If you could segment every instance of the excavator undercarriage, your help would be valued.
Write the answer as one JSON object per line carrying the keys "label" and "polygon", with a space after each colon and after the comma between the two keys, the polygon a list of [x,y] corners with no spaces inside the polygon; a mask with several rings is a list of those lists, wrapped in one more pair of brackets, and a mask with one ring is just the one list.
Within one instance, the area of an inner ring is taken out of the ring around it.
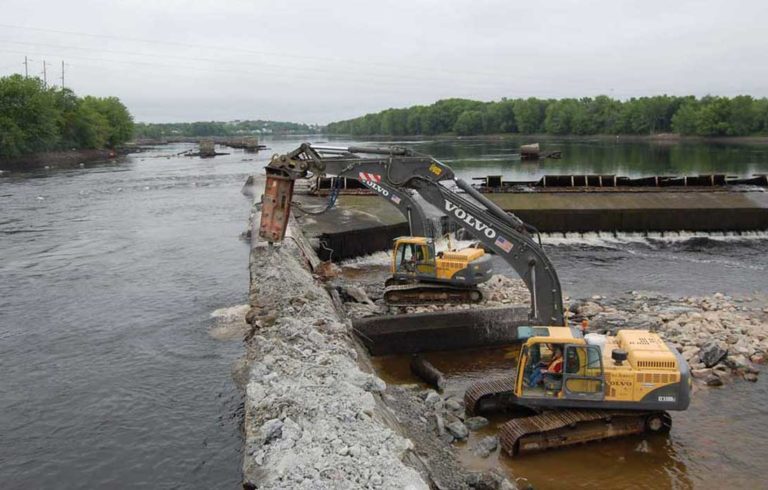
{"label": "excavator undercarriage", "polygon": [[650,432],[661,433],[670,431],[671,425],[671,417],[667,412],[658,411],[580,409],[550,409],[538,410],[517,405],[514,395],[514,376],[474,383],[465,394],[465,409],[468,416],[476,415],[490,411],[513,410],[518,416],[499,426],[500,445],[508,455],[514,456],[594,441]]}
{"label": "excavator undercarriage", "polygon": [[483,298],[482,292],[476,287],[460,287],[437,283],[413,282],[400,281],[390,278],[385,285],[384,300],[388,305],[409,306],[414,306],[430,304],[438,304],[479,303]]}

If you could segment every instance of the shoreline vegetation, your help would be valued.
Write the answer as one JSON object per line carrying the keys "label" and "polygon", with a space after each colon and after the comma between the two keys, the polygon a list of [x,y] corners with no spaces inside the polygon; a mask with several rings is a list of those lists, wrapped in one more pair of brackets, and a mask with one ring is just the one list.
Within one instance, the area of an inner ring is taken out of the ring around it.
{"label": "shoreline vegetation", "polygon": [[10,165],[34,164],[47,155],[57,160],[77,159],[78,155],[85,159],[106,153],[107,157],[133,137],[133,117],[117,97],[79,97],[70,89],[53,86],[49,87],[39,78],[25,78],[19,74],[0,78],[0,162]]}
{"label": "shoreline vegetation", "polygon": [[[716,137],[683,135],[676,133],[637,134],[603,134],[581,135],[555,135],[544,133],[500,133],[473,135],[459,135],[453,132],[430,135],[396,135],[397,140],[405,141],[444,140],[458,139],[465,140],[490,140],[501,141],[511,139],[524,139],[528,142],[555,140],[562,141],[595,141],[624,143],[637,142],[645,142],[656,144],[701,143],[736,144],[768,144],[768,135],[738,136],[722,136]],[[325,132],[319,135],[339,137],[362,137],[385,141],[393,139],[393,135],[380,134],[360,135],[353,135],[349,133],[335,134]]]}
{"label": "shoreline vegetation", "polygon": [[462,136],[509,134],[546,134],[556,136],[629,135],[648,136],[676,134],[681,136],[716,137],[768,137],[768,99],[741,95],[730,98],[717,96],[695,97],[660,96],[633,98],[623,101],[601,95],[596,97],[553,99],[505,99],[488,102],[456,98],[440,100],[428,106],[420,105],[397,109],[393,108],[351,119],[331,123],[326,126],[326,133],[331,134],[361,136],[379,135],[390,136],[431,136],[451,133]]}
{"label": "shoreline vegetation", "polygon": [[316,134],[321,132],[322,126],[281,121],[263,120],[237,120],[233,121],[203,121],[184,123],[180,122],[172,123],[135,123],[135,135],[136,139],[160,140],[178,138],[226,137],[240,137],[268,135],[294,135]]}

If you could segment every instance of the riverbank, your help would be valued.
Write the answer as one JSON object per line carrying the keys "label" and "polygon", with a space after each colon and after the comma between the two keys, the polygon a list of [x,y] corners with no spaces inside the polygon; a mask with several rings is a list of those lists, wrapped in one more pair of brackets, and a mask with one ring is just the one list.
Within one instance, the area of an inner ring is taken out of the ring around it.
{"label": "riverbank", "polygon": [[96,161],[104,161],[116,158],[119,154],[116,150],[102,149],[81,149],[64,151],[36,153],[9,159],[0,159],[0,170],[7,171],[20,171],[33,169],[59,167],[75,167],[83,163],[88,163]]}
{"label": "riverbank", "polygon": [[533,133],[529,134],[515,133],[501,133],[465,136],[458,135],[454,133],[444,133],[435,135],[383,135],[379,134],[367,135],[332,134],[325,135],[338,139],[349,138],[359,139],[364,138],[373,140],[390,141],[420,142],[427,138],[431,140],[446,141],[457,139],[468,141],[479,141],[483,140],[492,141],[521,140],[528,142],[543,142],[556,140],[560,141],[583,142],[594,141],[608,143],[615,142],[619,143],[642,142],[661,144],[694,143],[741,144],[768,145],[768,135],[717,137],[691,136],[674,133],[660,133],[643,135],[635,134],[604,134],[582,135],[556,135],[544,133]]}

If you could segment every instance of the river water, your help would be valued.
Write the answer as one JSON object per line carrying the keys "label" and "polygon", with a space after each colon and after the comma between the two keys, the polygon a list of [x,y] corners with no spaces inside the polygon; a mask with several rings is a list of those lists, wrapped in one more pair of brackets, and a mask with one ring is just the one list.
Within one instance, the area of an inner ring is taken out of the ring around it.
{"label": "river water", "polygon": [[[238,238],[245,229],[250,202],[239,193],[246,176],[260,169],[272,153],[294,149],[299,139],[266,140],[271,149],[255,155],[222,148],[232,154],[204,160],[176,155],[191,145],[163,146],[110,163],[0,175],[0,488],[65,487],[237,488],[240,484],[242,399],[231,378],[231,368],[243,351],[239,342],[214,339],[215,311],[244,304],[248,297],[247,244]],[[620,443],[556,453],[513,466],[513,471],[544,487],[562,484],[590,487],[604,481],[604,488],[623,486],[610,477],[624,467],[645,468],[630,475],[654,482],[665,488],[744,486],[767,469],[756,448],[763,444],[754,435],[766,430],[768,391],[763,378],[755,385],[738,382],[705,395],[708,399],[677,418],[671,438],[652,442],[648,453]],[[674,294],[768,292],[765,257],[768,241],[763,234],[732,237],[692,237],[684,234],[676,237],[553,236],[544,238],[567,293],[574,297],[635,288]],[[493,174],[521,180],[550,173],[589,173],[642,175],[722,172],[742,176],[768,171],[768,146],[668,145],[596,141],[548,141],[549,149],[563,149],[564,160],[522,164],[509,159],[518,141],[452,140],[408,143],[449,163],[465,178]]]}

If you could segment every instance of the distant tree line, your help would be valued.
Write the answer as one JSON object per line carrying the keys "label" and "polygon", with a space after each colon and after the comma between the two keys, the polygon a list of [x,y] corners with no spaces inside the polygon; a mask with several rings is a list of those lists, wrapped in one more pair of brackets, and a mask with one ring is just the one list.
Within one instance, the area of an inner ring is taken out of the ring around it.
{"label": "distant tree line", "polygon": [[666,95],[635,98],[623,101],[602,95],[592,98],[541,99],[533,98],[485,102],[463,99],[445,99],[428,106],[414,106],[402,109],[390,109],[356,118],[328,124],[326,131],[332,134],[370,135],[430,135],[448,133],[467,135],[506,133],[546,133],[556,135],[631,134],[675,133],[704,136],[744,136],[768,132],[768,98],[756,99],[749,96],[723,97],[708,96],[698,99],[692,96],[680,97]]}
{"label": "distant tree line", "polygon": [[310,134],[319,132],[319,126],[314,126],[298,123],[262,120],[246,121],[218,122],[219,121],[183,123],[137,123],[135,131],[138,138],[146,138],[159,139],[173,137],[196,137],[219,136],[254,135],[263,134]]}
{"label": "distant tree line", "polygon": [[107,147],[114,148],[131,139],[133,128],[132,116],[118,98],[78,97],[70,89],[54,87],[47,88],[40,78],[25,78],[19,74],[0,78],[0,158],[12,158],[31,153],[71,149],[98,149]]}

